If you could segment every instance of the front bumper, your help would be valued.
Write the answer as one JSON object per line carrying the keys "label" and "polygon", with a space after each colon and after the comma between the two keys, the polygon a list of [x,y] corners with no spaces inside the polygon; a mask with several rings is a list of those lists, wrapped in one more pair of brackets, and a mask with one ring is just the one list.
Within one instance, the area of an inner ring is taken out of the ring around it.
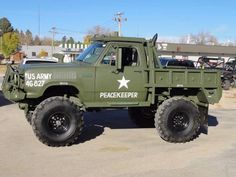
{"label": "front bumper", "polygon": [[3,92],[5,98],[7,98],[7,99],[12,101],[17,102],[24,99],[26,95],[24,92],[19,89],[12,89],[11,91],[7,91]]}

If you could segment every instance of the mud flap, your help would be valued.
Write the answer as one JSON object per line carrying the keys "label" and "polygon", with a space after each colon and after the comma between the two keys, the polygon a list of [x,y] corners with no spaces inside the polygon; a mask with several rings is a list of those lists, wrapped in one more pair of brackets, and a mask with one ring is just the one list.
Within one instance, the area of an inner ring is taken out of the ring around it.
{"label": "mud flap", "polygon": [[198,108],[200,113],[201,119],[201,133],[208,134],[208,106],[206,107],[199,106]]}

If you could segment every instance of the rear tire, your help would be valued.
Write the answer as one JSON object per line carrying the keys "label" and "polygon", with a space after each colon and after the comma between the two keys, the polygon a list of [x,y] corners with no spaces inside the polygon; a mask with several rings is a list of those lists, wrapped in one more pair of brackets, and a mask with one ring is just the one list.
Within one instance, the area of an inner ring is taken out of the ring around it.
{"label": "rear tire", "polygon": [[43,143],[49,146],[65,146],[73,144],[78,138],[82,131],[83,123],[83,118],[82,111],[72,102],[68,99],[63,97],[52,97],[45,100],[38,105],[35,110],[32,117],[32,124],[33,130],[37,138]]}
{"label": "rear tire", "polygon": [[164,101],[158,108],[157,112],[155,116],[155,126],[161,138],[169,142],[182,143],[190,141],[197,137],[198,134],[200,129],[201,123],[200,114],[197,107],[190,101],[182,97],[174,97]]}

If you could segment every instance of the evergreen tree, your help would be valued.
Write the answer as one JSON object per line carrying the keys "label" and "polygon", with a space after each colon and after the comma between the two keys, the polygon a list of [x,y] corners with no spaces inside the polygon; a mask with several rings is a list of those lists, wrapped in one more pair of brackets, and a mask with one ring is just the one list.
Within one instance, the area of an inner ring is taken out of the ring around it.
{"label": "evergreen tree", "polygon": [[19,36],[21,46],[22,45],[26,44],[25,34],[21,29]]}
{"label": "evergreen tree", "polygon": [[4,17],[0,19],[0,32],[1,30],[4,35],[4,33],[13,32],[14,29],[13,28],[9,20],[5,17]]}
{"label": "evergreen tree", "polygon": [[36,35],[34,39],[34,45],[41,45],[41,41],[38,35]]}
{"label": "evergreen tree", "polygon": [[25,40],[27,41],[25,41],[27,45],[32,45],[33,43],[33,36],[31,31],[30,30],[26,30],[25,35]]}
{"label": "evergreen tree", "polygon": [[62,44],[66,43],[67,39],[67,37],[65,36],[63,36],[61,42]]}
{"label": "evergreen tree", "polygon": [[72,44],[74,44],[74,40],[71,36],[67,41],[67,43]]}

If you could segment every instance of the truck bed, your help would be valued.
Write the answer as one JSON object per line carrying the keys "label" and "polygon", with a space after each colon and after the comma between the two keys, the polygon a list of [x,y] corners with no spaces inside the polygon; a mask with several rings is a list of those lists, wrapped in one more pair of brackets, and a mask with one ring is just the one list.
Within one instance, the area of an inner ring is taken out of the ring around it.
{"label": "truck bed", "polygon": [[155,72],[154,77],[155,84],[159,87],[175,87],[179,88],[183,87],[192,88],[202,88],[200,87],[207,88],[218,88],[221,84],[220,76],[220,72],[216,71],[203,70],[197,69],[155,69],[154,72]]}

